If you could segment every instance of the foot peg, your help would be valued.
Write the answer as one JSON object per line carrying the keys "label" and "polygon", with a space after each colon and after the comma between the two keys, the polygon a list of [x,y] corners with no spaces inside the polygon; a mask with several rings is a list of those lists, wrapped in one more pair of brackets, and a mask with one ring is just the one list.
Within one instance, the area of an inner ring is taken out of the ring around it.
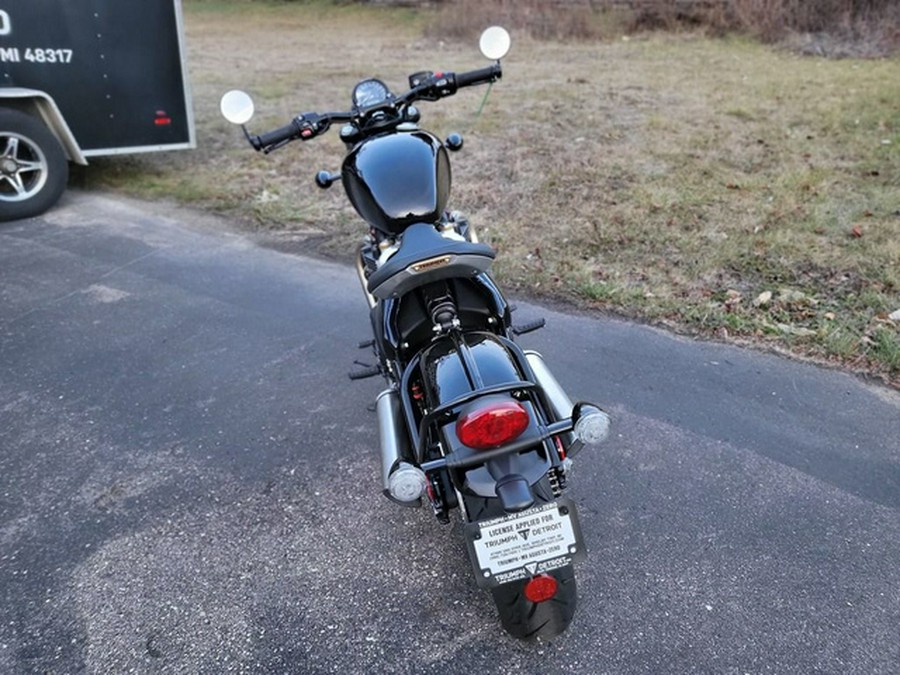
{"label": "foot peg", "polygon": [[[361,380],[381,374],[381,370],[379,366],[368,366],[362,370],[349,372],[348,377],[352,380]],[[358,365],[364,365],[363,363]]]}
{"label": "foot peg", "polygon": [[546,324],[546,320],[542,318],[535,321],[519,326],[512,326],[511,331],[517,336],[532,332],[543,328]]}

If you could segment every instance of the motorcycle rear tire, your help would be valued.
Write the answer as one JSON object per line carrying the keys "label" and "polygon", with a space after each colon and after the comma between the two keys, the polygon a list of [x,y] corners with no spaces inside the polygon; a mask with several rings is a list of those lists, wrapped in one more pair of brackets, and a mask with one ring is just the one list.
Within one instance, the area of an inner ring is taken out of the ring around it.
{"label": "motorcycle rear tire", "polygon": [[[564,632],[574,617],[577,601],[575,573],[572,564],[549,572],[558,581],[558,589],[554,598],[540,603],[532,603],[524,596],[524,589],[528,579],[501,585],[490,589],[504,629],[519,640],[549,640]],[[496,517],[505,514],[497,498],[467,497],[466,502],[467,512],[473,521]],[[547,477],[533,487],[536,503],[547,503],[555,499]]]}
{"label": "motorcycle rear tire", "polygon": [[531,602],[524,596],[524,588],[528,579],[501,585],[490,590],[505,630],[518,639],[529,640],[549,640],[558,636],[566,630],[575,614],[577,597],[574,569],[572,564],[547,573],[556,579],[559,585],[556,595],[552,599],[538,603]]}

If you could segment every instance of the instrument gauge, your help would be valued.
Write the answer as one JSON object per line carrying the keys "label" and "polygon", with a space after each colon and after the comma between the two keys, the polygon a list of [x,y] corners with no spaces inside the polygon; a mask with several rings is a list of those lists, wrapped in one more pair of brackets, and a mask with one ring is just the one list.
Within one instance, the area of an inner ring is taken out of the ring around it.
{"label": "instrument gauge", "polygon": [[363,81],[356,85],[353,92],[353,104],[358,109],[363,109],[384,102],[390,98],[390,93],[386,85],[378,79],[370,79]]}

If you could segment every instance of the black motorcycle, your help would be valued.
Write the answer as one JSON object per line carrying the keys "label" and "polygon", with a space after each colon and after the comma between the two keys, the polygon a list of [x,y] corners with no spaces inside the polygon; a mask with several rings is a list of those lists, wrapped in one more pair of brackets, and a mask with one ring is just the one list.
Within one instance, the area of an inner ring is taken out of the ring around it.
{"label": "black motorcycle", "polygon": [[451,181],[449,153],[463,147],[462,137],[453,133],[444,142],[418,126],[420,112],[413,103],[439,100],[469,86],[492,83],[501,78],[500,60],[511,45],[507,31],[495,26],[482,35],[481,50],[495,65],[468,72],[418,72],[409,77],[410,90],[396,95],[379,79],[365,79],[354,87],[350,112],[303,113],[281,128],[261,135],[250,134],[245,125],[253,115],[253,101],[243,92],[231,91],[222,98],[222,114],[241,127],[254,149],[268,153],[294,140],[311,140],[341,122],[340,136],[348,150],[339,175],[320,171],[315,182],[324,189],[340,178],[350,202],[369,227],[367,240],[358,250],[357,269],[370,310],[374,339],[361,346],[373,348],[377,365],[350,374],[352,379],[382,375],[388,386],[376,399],[384,493],[398,504],[416,506],[427,500],[440,522],[448,523],[451,509],[461,511],[469,556],[479,585],[491,591],[505,629],[518,638],[550,638],[566,630],[576,608],[576,588],[573,563],[584,556],[585,548],[574,503],[562,496],[573,456],[586,444],[606,438],[610,419],[599,407],[586,403],[573,404],[537,352],[521,350],[513,338],[544,326],[544,320],[514,327],[510,307],[488,272],[496,255],[460,213],[446,211]]}

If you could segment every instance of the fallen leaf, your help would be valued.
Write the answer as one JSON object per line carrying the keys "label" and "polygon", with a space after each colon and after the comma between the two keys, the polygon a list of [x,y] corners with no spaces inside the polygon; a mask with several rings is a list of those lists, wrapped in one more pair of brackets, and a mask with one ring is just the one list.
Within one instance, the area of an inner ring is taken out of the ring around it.
{"label": "fallen leaf", "polygon": [[835,320],[836,316],[837,315],[833,312],[827,312],[823,315],[825,319],[831,321]]}
{"label": "fallen leaf", "polygon": [[754,306],[758,307],[767,305],[771,300],[773,295],[771,291],[765,291],[760,293],[753,302]]}
{"label": "fallen leaf", "polygon": [[782,323],[777,323],[776,326],[781,332],[787,335],[791,335],[801,337],[808,337],[816,335],[816,331],[800,326],[794,326]]}
{"label": "fallen leaf", "polygon": [[860,238],[864,235],[861,227],[859,224],[855,224],[851,230],[851,236],[855,238]]}
{"label": "fallen leaf", "polygon": [[793,305],[815,305],[819,303],[816,300],[800,290],[787,288],[783,288],[779,290],[778,299],[781,302]]}

